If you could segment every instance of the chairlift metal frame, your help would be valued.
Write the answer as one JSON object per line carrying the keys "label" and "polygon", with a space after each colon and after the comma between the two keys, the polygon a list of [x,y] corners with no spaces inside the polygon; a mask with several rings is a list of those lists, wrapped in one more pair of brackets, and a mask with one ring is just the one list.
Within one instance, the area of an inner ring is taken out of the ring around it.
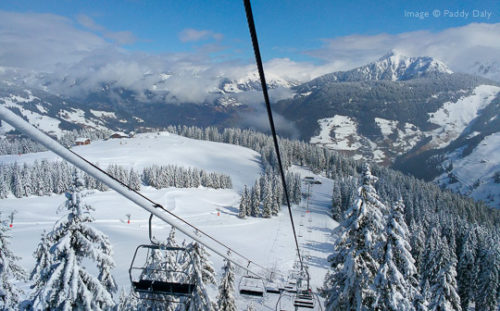
{"label": "chairlift metal frame", "polygon": [[[266,287],[265,289],[264,281],[260,278],[253,276],[247,275],[241,277],[238,288],[241,295],[251,296],[258,297],[263,297],[266,292]],[[252,281],[254,284],[258,282],[260,286],[256,286],[248,285],[249,282],[251,285]]]}
{"label": "chairlift metal frame", "polygon": [[[146,259],[153,255],[155,250],[166,252],[177,252],[177,261],[179,258],[179,253],[187,254],[189,264],[193,265],[193,258],[189,251],[183,247],[173,247],[164,245],[155,240],[152,233],[152,223],[153,213],[149,218],[149,236],[150,244],[143,244],[138,246],[135,251],[129,269],[129,276],[131,284],[135,297],[141,299],[162,301],[179,303],[183,303],[183,300],[178,298],[190,298],[195,290],[196,286],[193,281],[194,277],[183,271],[171,269],[167,267],[159,269],[148,268],[143,265],[139,266],[135,265],[136,260],[138,253],[142,250],[146,250]],[[144,273],[146,270],[155,271],[166,276],[159,279],[150,278]],[[166,281],[173,275],[177,275],[177,277],[170,281]],[[141,271],[136,278],[134,271]]]}

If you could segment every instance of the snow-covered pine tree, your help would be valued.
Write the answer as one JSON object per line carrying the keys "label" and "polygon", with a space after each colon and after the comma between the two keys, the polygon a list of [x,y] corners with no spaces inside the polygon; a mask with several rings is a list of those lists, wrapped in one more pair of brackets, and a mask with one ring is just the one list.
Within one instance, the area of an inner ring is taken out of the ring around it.
{"label": "snow-covered pine tree", "polygon": [[410,223],[410,232],[413,232],[410,236],[410,243],[411,247],[412,255],[416,262],[417,271],[420,275],[421,272],[421,267],[423,263],[423,259],[425,248],[425,235],[421,225],[418,225],[413,218]]}
{"label": "snow-covered pine tree", "polygon": [[127,294],[123,287],[120,291],[120,296],[119,294],[118,302],[113,309],[113,311],[133,311],[138,310],[138,299],[134,297],[132,293],[130,292]]}
{"label": "snow-covered pine tree", "polygon": [[279,212],[281,208],[284,191],[282,184],[281,179],[279,175],[273,174],[273,182],[272,186],[274,199],[273,198],[272,211],[272,215],[274,216],[278,215]]}
{"label": "snow-covered pine tree", "polygon": [[256,189],[257,189],[255,186],[251,188],[250,205],[251,211],[250,213],[252,217],[258,217],[260,214],[260,200],[259,195]]}
{"label": "snow-covered pine tree", "polygon": [[217,297],[217,303],[218,311],[237,311],[236,304],[234,294],[234,279],[235,279],[233,270],[232,263],[226,259],[224,262],[222,279],[219,286],[219,293]]}
{"label": "snow-covered pine tree", "polygon": [[139,175],[131,168],[129,172],[128,185],[131,189],[136,190],[140,190],[141,181]]}
{"label": "snow-covered pine tree", "polygon": [[330,311],[337,310],[372,310],[376,299],[375,293],[373,289],[373,280],[378,270],[380,257],[377,250],[384,241],[383,233],[384,225],[384,219],[380,211],[381,207],[385,208],[380,201],[373,185],[377,179],[371,172],[369,166],[365,165],[363,171],[363,181],[357,192],[357,197],[347,212],[345,219],[340,226],[340,231],[334,246],[334,253],[328,259],[333,269],[332,273],[328,275],[329,280],[325,280],[325,284],[332,286],[327,290],[326,305],[326,310]]}
{"label": "snow-covered pine tree", "polygon": [[408,242],[409,231],[403,216],[404,204],[401,198],[393,207],[387,220],[386,231],[387,238],[384,248],[385,253],[375,280],[375,287],[377,298],[375,305],[375,310],[394,310],[392,311],[405,310],[409,311],[416,310],[413,303],[418,301],[419,306],[418,310],[425,310],[426,306],[420,293],[418,282],[416,278],[417,270],[414,264],[415,262],[411,254],[411,248]]}
{"label": "snow-covered pine tree", "polygon": [[465,235],[458,254],[457,275],[458,291],[461,301],[461,306],[463,310],[468,310],[471,302],[474,301],[474,293],[477,285],[476,283],[478,272],[478,266],[476,260],[478,256],[478,243],[475,229],[468,226],[464,233]]}
{"label": "snow-covered pine tree", "polygon": [[428,310],[437,311],[461,311],[460,298],[457,292],[456,271],[456,259],[451,254],[446,239],[441,237],[437,225],[433,225],[430,236],[428,240],[426,253],[425,271],[423,277],[423,281],[427,281],[430,287],[427,295],[429,303]]}
{"label": "snow-covered pine tree", "polygon": [[499,310],[500,304],[500,241],[488,235],[481,244],[478,260],[480,269],[479,271],[475,299],[475,310],[494,311]]}
{"label": "snow-covered pine tree", "polygon": [[239,208],[239,217],[241,218],[245,218],[249,213],[248,208],[249,210],[248,204],[247,206],[248,198],[247,200],[248,194],[248,189],[246,185],[244,186],[244,190],[241,196]]}
{"label": "snow-covered pine tree", "polygon": [[335,181],[334,184],[332,192],[332,218],[338,222],[342,221],[342,211],[341,207],[342,201],[341,192],[339,184]]}
{"label": "snow-covered pine tree", "polygon": [[262,217],[266,218],[270,218],[272,214],[274,195],[273,197],[272,184],[272,180],[271,182],[272,175],[268,174],[265,175],[263,192],[262,197],[263,195],[262,204]]}
{"label": "snow-covered pine tree", "polygon": [[[41,236],[41,240],[36,249],[33,255],[36,261],[35,267],[33,269],[30,275],[30,280],[33,282],[30,289],[35,289],[35,293],[39,289],[44,286],[50,276],[49,273],[51,266],[52,262],[52,258],[50,252],[51,241],[49,239],[48,234],[44,231]],[[32,296],[30,300],[35,299]]]}
{"label": "snow-covered pine tree", "polygon": [[1,211],[0,214],[0,310],[10,311],[19,309],[18,305],[19,305],[23,291],[16,286],[16,281],[21,281],[26,280],[27,274],[25,270],[19,265],[17,263],[21,258],[14,255],[14,254],[10,248],[9,241],[11,237],[8,232],[10,229],[7,224],[7,222],[2,219]]}
{"label": "snow-covered pine tree", "polygon": [[187,274],[193,276],[194,278],[195,289],[193,295],[188,302],[189,306],[188,311],[214,311],[214,306],[207,292],[206,286],[212,284],[216,284],[215,274],[214,269],[208,257],[209,255],[203,246],[196,242],[193,242],[188,245],[187,250],[191,256],[192,263],[191,261],[187,267]]}
{"label": "snow-covered pine tree", "polygon": [[[94,220],[90,214],[92,207],[82,202],[81,193],[83,183],[75,170],[73,184],[70,190],[66,195],[67,199],[63,207],[68,214],[57,222],[47,238],[52,244],[50,248],[50,260],[52,264],[46,273],[46,277],[40,278],[38,283],[33,292],[31,305],[34,310],[107,310],[113,307],[114,303],[111,291],[115,284],[109,272],[114,265],[112,257],[112,249],[108,237],[88,224]],[[100,275],[99,278],[92,275],[81,265],[84,259],[95,261]]]}

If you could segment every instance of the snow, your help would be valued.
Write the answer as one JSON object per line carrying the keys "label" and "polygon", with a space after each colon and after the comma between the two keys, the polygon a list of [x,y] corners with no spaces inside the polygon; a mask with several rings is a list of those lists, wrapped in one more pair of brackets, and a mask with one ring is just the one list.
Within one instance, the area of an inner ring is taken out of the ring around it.
{"label": "snow", "polygon": [[58,116],[63,119],[71,123],[82,125],[98,129],[107,129],[101,123],[101,122],[96,120],[96,122],[95,122],[90,119],[85,117],[85,111],[75,108],[71,108],[71,110],[65,110],[63,109],[58,112]]}
{"label": "snow", "polygon": [[[270,219],[254,218],[241,219],[237,217],[241,189],[244,184],[251,185],[261,172],[260,155],[249,149],[232,145],[190,139],[167,133],[154,134],[140,134],[134,138],[92,142],[92,145],[73,147],[75,152],[102,166],[116,164],[137,169],[154,164],[174,164],[199,168],[228,174],[232,177],[234,189],[211,189],[207,188],[185,189],[171,188],[158,190],[143,186],[141,193],[170,208],[177,214],[262,265],[286,275],[295,262],[295,250],[289,218],[284,207],[279,215]],[[95,227],[109,236],[114,248],[114,256],[117,266],[113,272],[120,286],[129,287],[128,270],[132,254],[136,246],[147,241],[147,213],[113,191],[88,191],[84,197],[85,202],[94,206]],[[329,215],[331,200],[332,181],[300,167],[291,167],[292,171],[320,180],[323,184],[313,185],[308,214],[303,206],[293,206],[293,212],[299,235],[299,242],[310,268],[313,289],[321,286],[328,266],[326,259],[332,249],[333,240],[330,234],[337,224]],[[40,239],[41,231],[50,229],[59,217],[56,213],[57,208],[66,200],[63,194],[42,197],[12,198],[0,200],[0,208],[5,214],[17,209],[13,230],[12,249],[22,257],[21,264],[30,270],[34,265],[33,252]],[[57,156],[46,152],[16,156],[0,156],[1,163],[24,162],[45,159],[58,160]],[[274,309],[276,297],[268,296],[259,300],[242,297],[236,294],[239,309],[243,309],[251,301],[258,301],[257,310]],[[153,230],[157,237],[167,237],[169,226],[155,222]],[[218,274],[223,263],[221,257],[211,256]],[[243,272],[237,270],[236,289]],[[127,224],[126,214],[131,214],[131,223]]]}
{"label": "snow", "polygon": [[[498,190],[500,186],[494,182],[493,177],[496,172],[500,172],[500,156],[500,133],[496,133],[486,137],[468,156],[461,158],[456,155],[449,155],[453,164],[452,174],[458,179],[458,183],[448,184],[447,187],[453,190],[470,196],[478,200],[482,200],[494,207],[500,208],[500,194]],[[448,183],[447,171],[434,180],[439,183]],[[475,181],[479,181],[479,185],[474,185]]]}
{"label": "snow", "polygon": [[479,111],[487,106],[498,94],[500,90],[500,87],[489,85],[480,85],[474,89],[471,95],[463,97],[455,102],[448,102],[444,103],[443,107],[433,113],[429,114],[429,121],[436,124],[440,125],[440,128],[430,133],[433,137],[431,144],[436,148],[441,148],[445,147],[453,140],[457,138],[470,123],[473,120],[477,117]]}
{"label": "snow", "polygon": [[108,118],[116,118],[116,116],[114,112],[102,111],[96,110],[92,110],[91,108],[90,112],[95,116],[99,118],[103,118],[101,117]]}
{"label": "snow", "polygon": [[[375,118],[375,122],[379,127],[390,150],[396,154],[400,155],[410,150],[424,137],[424,133],[419,130],[418,127],[413,124],[405,122],[402,129],[398,127],[399,121],[383,119],[384,118]],[[396,137],[388,137],[391,135],[396,135]]]}
{"label": "snow", "polygon": [[[72,147],[73,151],[94,163],[98,163],[100,167],[105,168],[111,164],[115,164],[141,172],[143,168],[156,164],[160,165],[173,164],[181,166],[203,168],[209,171],[218,172],[232,175],[233,186],[240,190],[244,184],[252,185],[259,175],[261,169],[260,156],[257,152],[238,146],[190,139],[165,132],[157,133],[138,134],[134,138],[120,139],[110,139],[106,141],[96,141],[89,145]],[[8,155],[0,156],[0,162],[5,163],[32,163],[36,160],[40,161],[44,159],[52,161],[61,159],[50,151],[45,152],[18,155]]]}
{"label": "snow", "polygon": [[359,142],[359,137],[357,134],[357,124],[354,120],[347,116],[337,115],[331,118],[318,119],[318,123],[320,127],[320,134],[309,139],[311,144],[321,144],[330,149],[337,150],[344,150],[353,151],[358,149],[362,146]]}
{"label": "snow", "polygon": [[[30,123],[46,133],[59,137],[63,134],[59,127],[60,121],[54,118],[47,116],[25,109],[21,103],[30,102],[39,98],[35,97],[28,92],[28,97],[23,97],[16,95],[11,95],[7,97],[0,98],[0,101],[4,102],[6,107],[14,107],[19,109],[23,116],[24,116],[28,119]],[[13,129],[9,126],[6,126],[3,132],[7,132],[9,129]],[[2,128],[5,126],[3,124]]]}

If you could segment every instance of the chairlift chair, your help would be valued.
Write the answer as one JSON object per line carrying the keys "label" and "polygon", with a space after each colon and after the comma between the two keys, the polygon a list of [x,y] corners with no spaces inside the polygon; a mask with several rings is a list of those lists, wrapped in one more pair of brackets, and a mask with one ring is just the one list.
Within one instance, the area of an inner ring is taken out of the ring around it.
{"label": "chairlift chair", "polygon": [[275,294],[280,294],[281,292],[281,288],[277,284],[271,283],[267,283],[265,287],[266,293]]}
{"label": "chairlift chair", "polygon": [[252,276],[247,275],[242,277],[239,284],[239,293],[243,295],[262,297],[264,296],[265,289],[264,284],[262,279]]}
{"label": "chairlift chair", "polygon": [[[183,297],[191,297],[195,289],[196,285],[194,281],[194,276],[175,267],[168,267],[166,262],[163,259],[169,255],[174,257],[178,263],[184,263],[193,265],[193,261],[191,255],[187,249],[183,247],[172,247],[161,244],[153,239],[152,234],[152,213],[149,219],[149,234],[150,244],[139,245],[135,250],[129,270],[129,275],[132,289],[136,293],[136,297],[140,299],[173,301],[172,299]],[[160,252],[163,256],[158,259],[156,257],[156,252]]]}
{"label": "chairlift chair", "polygon": [[297,308],[303,308],[314,309],[315,305],[315,300],[310,290],[305,290],[307,291],[298,291],[296,295],[295,294],[294,305]]}
{"label": "chairlift chair", "polygon": [[[140,245],[137,247],[129,269],[129,273],[132,289],[138,294],[138,298],[150,299],[154,300],[158,299],[167,298],[162,296],[181,297],[186,297],[191,296],[195,288],[193,277],[186,272],[170,268],[166,266],[165,262],[154,262],[154,252],[158,251],[165,254],[172,253],[179,253],[175,258],[180,258],[179,254],[189,254],[185,248],[177,247],[168,247],[160,245],[152,245]],[[150,257],[149,267],[144,264],[137,264],[139,257],[146,258],[146,262]]]}

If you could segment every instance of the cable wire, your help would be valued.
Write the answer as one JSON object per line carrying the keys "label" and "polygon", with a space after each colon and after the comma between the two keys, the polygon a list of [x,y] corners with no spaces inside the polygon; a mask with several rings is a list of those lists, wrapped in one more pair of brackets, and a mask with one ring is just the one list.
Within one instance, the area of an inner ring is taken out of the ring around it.
{"label": "cable wire", "polygon": [[260,52],[254,20],[250,0],[243,0],[249,29],[259,74],[264,98],[271,130],[273,138],[275,151],[277,156],[280,172],[285,194],[287,206],[290,218],[293,233],[296,247],[297,254],[302,270],[304,269],[302,258],[300,252],[296,231],[292,214],[290,201],[284,172],[280,154],[278,140],[276,132],[271,108],[265,76]]}

